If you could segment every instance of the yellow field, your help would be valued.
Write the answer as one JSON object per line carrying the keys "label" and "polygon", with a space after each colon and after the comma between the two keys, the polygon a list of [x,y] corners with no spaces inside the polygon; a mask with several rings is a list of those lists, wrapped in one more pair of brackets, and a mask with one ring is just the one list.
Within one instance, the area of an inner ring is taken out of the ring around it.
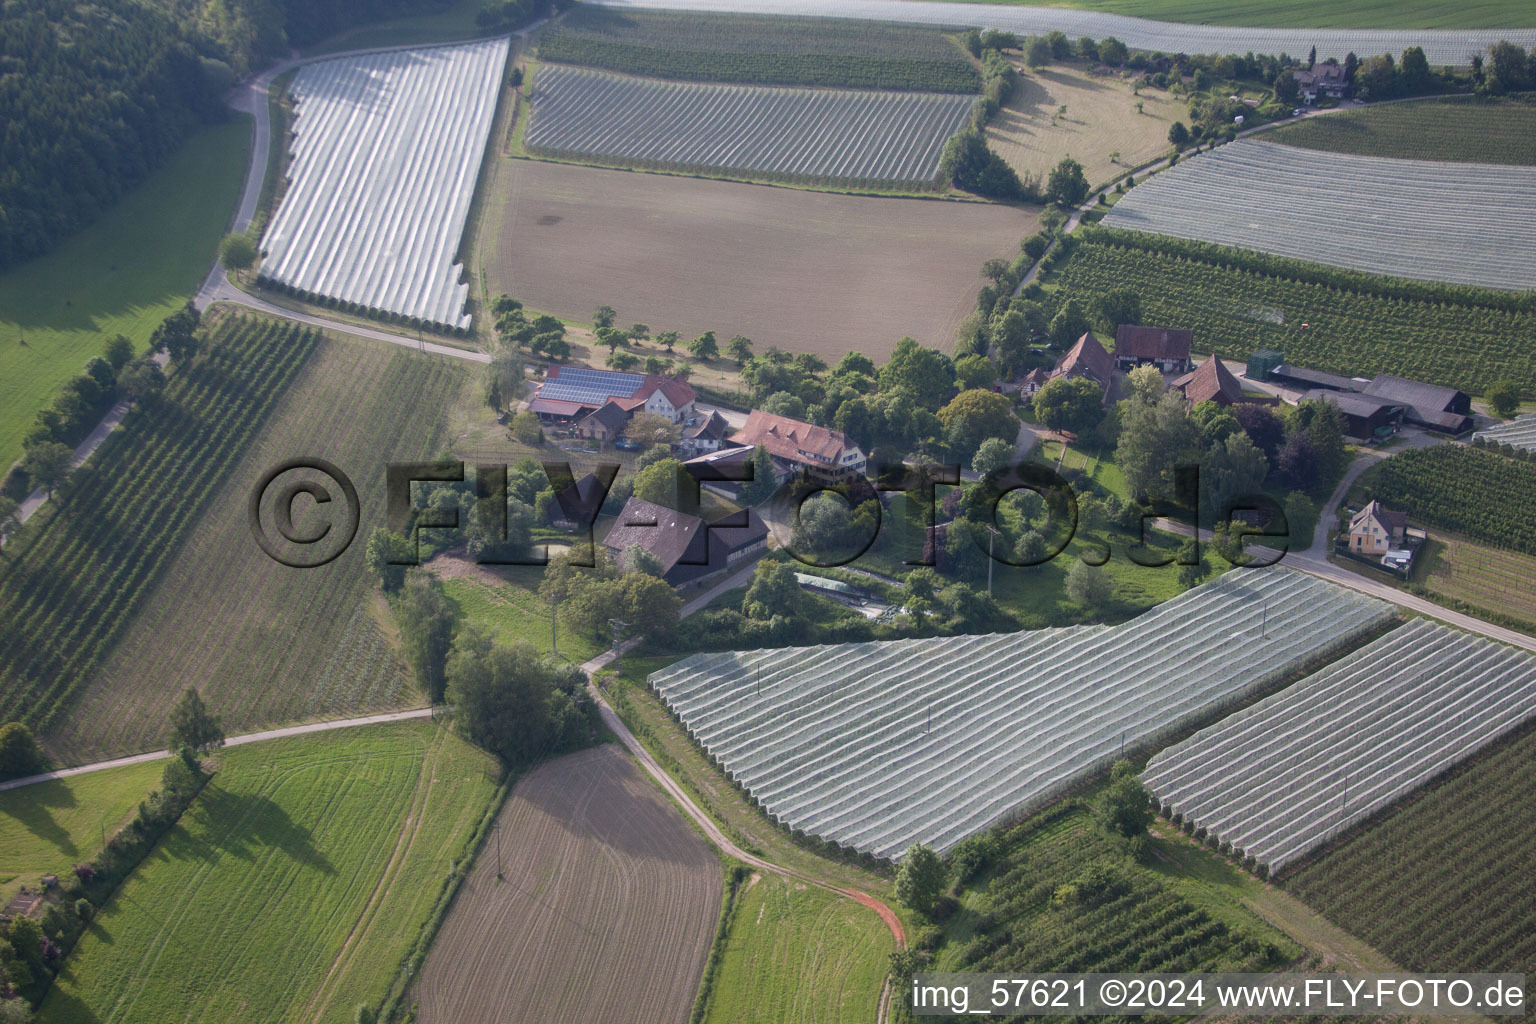
{"label": "yellow field", "polygon": [[1096,76],[1078,68],[1050,67],[1022,74],[1007,105],[991,122],[986,132],[992,148],[1020,174],[1032,174],[1043,184],[1050,170],[1064,157],[1071,156],[1082,164],[1090,183],[1098,187],[1172,150],[1166,134],[1174,121],[1187,119],[1187,108],[1181,100],[1155,88],[1143,88],[1140,96],[1133,94],[1130,84],[1114,76]]}

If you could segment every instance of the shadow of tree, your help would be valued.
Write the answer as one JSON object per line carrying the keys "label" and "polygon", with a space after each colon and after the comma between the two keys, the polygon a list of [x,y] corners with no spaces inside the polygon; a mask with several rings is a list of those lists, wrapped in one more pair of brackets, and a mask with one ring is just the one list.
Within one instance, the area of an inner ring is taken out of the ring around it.
{"label": "shadow of tree", "polygon": [[173,830],[159,845],[155,856],[211,862],[222,856],[232,856],[252,863],[273,848],[286,858],[326,874],[335,874],[335,868],[315,845],[312,830],[293,820],[285,808],[265,795],[235,792],[219,787],[216,782],[210,782],[200,798],[183,816],[183,826]]}
{"label": "shadow of tree", "polygon": [[28,831],[42,840],[56,846],[67,856],[76,857],[79,851],[66,829],[59,825],[50,811],[59,808],[74,807],[76,802],[73,792],[66,782],[54,781],[35,785],[11,793],[7,799],[0,803],[0,816],[12,818]]}

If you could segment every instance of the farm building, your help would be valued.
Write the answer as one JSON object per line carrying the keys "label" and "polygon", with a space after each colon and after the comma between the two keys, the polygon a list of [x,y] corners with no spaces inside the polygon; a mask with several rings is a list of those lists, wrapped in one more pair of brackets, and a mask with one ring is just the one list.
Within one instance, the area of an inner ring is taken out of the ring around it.
{"label": "farm building", "polygon": [[1193,367],[1191,352],[1194,336],[1192,330],[1130,325],[1120,325],[1116,331],[1115,363],[1118,368],[1126,370],[1142,365],[1155,365],[1162,373],[1188,373]]}
{"label": "farm building", "polygon": [[579,367],[557,367],[551,367],[546,378],[537,388],[530,402],[530,408],[544,423],[565,424],[576,423],[613,401],[624,412],[631,414],[641,409],[666,417],[675,423],[684,422],[691,417],[696,396],[693,388],[681,379],[650,374],[645,375]]}
{"label": "farm building", "polygon": [[1352,378],[1330,373],[1302,368],[1283,363],[1270,370],[1265,376],[1257,378],[1285,386],[1308,389],[1323,389],[1335,391],[1356,391],[1369,381],[1363,378]]}
{"label": "farm building", "polygon": [[1353,392],[1316,388],[1305,393],[1301,400],[1319,400],[1337,407],[1344,420],[1344,432],[1347,439],[1357,442],[1365,442],[1390,436],[1400,430],[1406,411],[1406,406],[1371,396]]}
{"label": "farm building", "polygon": [[814,480],[825,483],[837,483],[863,475],[867,462],[866,454],[840,431],[753,409],[742,429],[725,440],[728,444],[750,448],[760,445],[766,449],[783,475],[804,471]]}
{"label": "farm building", "polygon": [[557,492],[555,496],[557,520],[551,525],[568,528],[593,522],[601,508],[608,490],[591,472]]}
{"label": "farm building", "polygon": [[1353,553],[1368,555],[1386,554],[1387,550],[1404,548],[1407,526],[1405,513],[1388,509],[1378,501],[1373,500],[1352,516],[1348,536],[1349,550]]}
{"label": "farm building", "polygon": [[1459,435],[1472,427],[1470,397],[1458,390],[1389,375],[1380,374],[1358,389],[1363,394],[1400,404],[1406,408],[1405,418],[1407,422],[1439,432]]}
{"label": "farm building", "polygon": [[684,428],[678,447],[685,458],[717,451],[730,431],[729,424],[718,411],[711,410],[707,417],[697,417]]}
{"label": "farm building", "polygon": [[1316,103],[1319,98],[1339,99],[1348,92],[1349,85],[1342,67],[1335,63],[1322,63],[1308,69],[1299,69],[1292,72],[1297,84],[1302,98],[1308,104]]}
{"label": "farm building", "polygon": [[662,564],[664,580],[675,587],[711,574],[728,570],[765,552],[768,529],[754,510],[732,513],[709,525],[700,517],[681,512],[631,496],[603,543],[616,562],[629,547],[636,545],[655,556]]}
{"label": "farm building", "polygon": [[1008,395],[1017,394],[1023,397],[1030,397],[1038,393],[1043,386],[1050,378],[1050,372],[1044,368],[1035,368],[1022,376],[1010,381],[1000,381],[994,384],[994,391]]}
{"label": "farm building", "polygon": [[1049,379],[1064,379],[1083,378],[1091,380],[1102,390],[1107,390],[1112,376],[1113,360],[1092,332],[1086,332],[1079,339],[1076,344],[1059,359],[1049,375]]}
{"label": "farm building", "polygon": [[1191,408],[1205,401],[1212,401],[1223,407],[1244,401],[1245,397],[1241,386],[1234,375],[1229,371],[1218,357],[1213,355],[1196,369],[1176,379],[1170,385],[1170,389],[1182,392]]}
{"label": "farm building", "polygon": [[633,414],[633,409],[627,409],[615,399],[610,399],[600,407],[577,420],[574,429],[579,436],[605,443],[613,443],[628,424]]}

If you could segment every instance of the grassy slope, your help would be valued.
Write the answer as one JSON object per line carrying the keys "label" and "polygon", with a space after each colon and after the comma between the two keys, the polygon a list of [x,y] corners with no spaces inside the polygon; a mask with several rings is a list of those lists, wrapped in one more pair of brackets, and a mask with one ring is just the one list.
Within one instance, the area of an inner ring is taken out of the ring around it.
{"label": "grassy slope", "polygon": [[249,119],[243,118],[211,127],[191,137],[162,168],[115,205],[105,217],[49,253],[0,275],[0,473],[21,455],[21,441],[37,410],[47,405],[58,386],[78,373],[112,335],[122,332],[143,347],[155,325],[194,293],[212,261],[240,190],[251,140]]}
{"label": "grassy slope", "polygon": [[[1267,27],[1410,28],[1504,28],[1536,26],[1536,10],[1523,0],[1469,0],[1463,4],[1444,0],[1053,0],[1051,5],[1178,22]],[[1010,3],[1035,3],[1039,0],[1001,0]]]}
{"label": "grassy slope", "polygon": [[1460,97],[1376,106],[1301,121],[1278,129],[1266,137],[1269,141],[1318,150],[1358,155],[1519,165],[1536,165],[1536,102],[1529,98],[1493,100]]}
{"label": "grassy slope", "polygon": [[[230,732],[297,720],[342,716],[398,706],[414,699],[415,690],[383,639],[363,562],[367,536],[384,517],[384,468],[388,462],[427,458],[441,450],[450,408],[458,399],[469,373],[455,361],[425,357],[397,346],[351,339],[323,342],[171,560],[159,587],[148,596],[99,676],[82,690],[79,706],[47,740],[60,757],[81,760],[157,745],[168,708],[182,688],[195,682],[221,713]],[[358,489],[363,518],[356,538],[343,556],[321,568],[297,571],[270,561],[252,541],[244,506],[257,480],[269,467],[296,455],[327,458],[351,476]]]}
{"label": "grassy slope", "polygon": [[887,969],[888,934],[876,916],[845,898],[777,876],[760,877],[742,894],[730,929],[706,1020],[707,1024],[836,1024],[869,1021],[871,1009],[870,993],[878,994]]}
{"label": "grassy slope", "polygon": [[93,922],[43,1006],[39,1020],[50,1023],[93,1021],[351,1021],[354,1004],[378,1001],[497,787],[491,760],[430,723],[413,722],[256,744],[223,752],[221,770],[198,801]]}
{"label": "grassy slope", "polygon": [[6,904],[23,884],[34,888],[43,873],[65,874],[75,864],[91,859],[102,847],[102,835],[115,831],[131,819],[139,802],[159,785],[163,764],[145,763],[0,792],[0,905]]}
{"label": "grassy slope", "polygon": [[1524,971],[1536,958],[1536,891],[1529,883],[1529,867],[1536,859],[1536,819],[1528,811],[1536,797],[1536,730],[1524,734],[1386,813],[1288,877],[1282,886],[1339,924],[1362,937],[1411,970]]}
{"label": "grassy slope", "polygon": [[[535,568],[504,568],[497,573],[505,579],[505,584],[494,585],[483,579],[460,577],[445,579],[444,584],[449,598],[458,608],[465,621],[485,629],[500,643],[527,643],[543,654],[550,653],[551,631],[549,607],[537,597],[537,588],[543,570]],[[561,628],[558,638],[560,659],[580,664],[604,650],[587,635]]]}

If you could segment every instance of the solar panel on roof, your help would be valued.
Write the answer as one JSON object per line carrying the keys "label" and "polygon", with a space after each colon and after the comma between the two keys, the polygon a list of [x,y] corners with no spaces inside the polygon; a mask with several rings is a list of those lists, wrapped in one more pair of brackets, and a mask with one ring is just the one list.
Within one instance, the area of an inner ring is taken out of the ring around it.
{"label": "solar panel on roof", "polygon": [[630,397],[644,384],[644,375],[582,368],[562,368],[558,375],[541,386],[538,396],[544,399],[598,405],[605,403],[611,397]]}

